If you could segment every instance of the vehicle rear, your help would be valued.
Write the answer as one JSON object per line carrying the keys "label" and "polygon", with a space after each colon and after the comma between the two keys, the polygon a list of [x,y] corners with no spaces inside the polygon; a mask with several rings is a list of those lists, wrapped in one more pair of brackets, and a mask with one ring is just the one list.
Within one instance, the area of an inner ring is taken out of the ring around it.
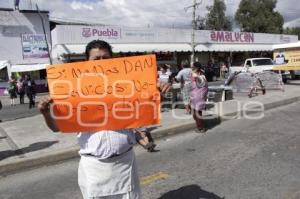
{"label": "vehicle rear", "polygon": [[[249,65],[250,64],[249,71],[253,73],[257,73],[267,71],[272,71],[274,63],[273,65],[273,63],[272,59],[268,58],[255,58],[251,59],[246,62],[246,64],[248,67]],[[248,62],[251,61],[252,63],[253,64],[247,63]]]}
{"label": "vehicle rear", "polygon": [[290,78],[288,79],[295,79],[299,77],[300,75],[300,42],[294,42],[296,43],[291,43],[275,45],[273,47],[273,51],[274,49],[273,55],[275,62],[275,66],[273,69],[281,72],[283,75],[289,73]]}

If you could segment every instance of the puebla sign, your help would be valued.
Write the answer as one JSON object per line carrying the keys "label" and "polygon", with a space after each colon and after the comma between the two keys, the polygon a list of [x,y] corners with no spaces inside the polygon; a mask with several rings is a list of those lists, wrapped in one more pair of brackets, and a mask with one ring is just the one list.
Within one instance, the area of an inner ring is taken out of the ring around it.
{"label": "puebla sign", "polygon": [[255,41],[254,33],[242,32],[237,32],[219,31],[211,31],[210,36],[210,41],[220,43],[254,43]]}
{"label": "puebla sign", "polygon": [[92,38],[90,37],[101,39],[120,39],[121,35],[121,30],[120,28],[112,27],[90,27],[86,28],[82,28],[82,37],[87,38]]}

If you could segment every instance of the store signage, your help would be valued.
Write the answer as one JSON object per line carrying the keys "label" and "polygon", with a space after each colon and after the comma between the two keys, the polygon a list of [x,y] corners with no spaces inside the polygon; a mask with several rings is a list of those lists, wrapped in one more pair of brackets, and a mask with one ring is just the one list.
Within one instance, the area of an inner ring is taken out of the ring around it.
{"label": "store signage", "polygon": [[290,43],[291,41],[290,37],[288,36],[281,35],[280,38],[280,42],[283,43]]}
{"label": "store signage", "polygon": [[119,39],[121,36],[121,32],[120,28],[110,27],[92,27],[90,28],[82,28],[82,36],[86,38],[95,37],[101,39]]}
{"label": "store signage", "polygon": [[23,58],[26,59],[31,59],[48,58],[49,56],[49,55],[45,38],[45,35],[43,34],[22,34],[21,37],[22,41],[22,45],[23,49],[22,48],[23,54]]}
{"label": "store signage", "polygon": [[277,70],[300,70],[300,48],[288,48],[286,49],[278,49],[274,50],[273,56],[275,60],[277,65],[279,65],[280,66],[276,66],[272,69]]}
{"label": "store signage", "polygon": [[255,39],[254,38],[254,33],[241,32],[237,32],[219,31],[211,31],[210,37],[210,41],[214,42],[225,43],[229,42],[232,43],[254,43]]}

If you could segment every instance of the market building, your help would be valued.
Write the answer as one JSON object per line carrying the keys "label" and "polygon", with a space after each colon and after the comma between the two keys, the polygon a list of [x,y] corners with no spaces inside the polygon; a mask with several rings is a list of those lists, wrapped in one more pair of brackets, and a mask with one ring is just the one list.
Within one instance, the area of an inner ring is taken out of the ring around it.
{"label": "market building", "polygon": [[[135,55],[147,53],[155,53],[159,64],[164,63],[179,65],[182,59],[189,59],[192,51],[191,42],[191,30],[187,29],[142,28],[138,28],[117,26],[94,26],[72,25],[57,25],[52,31],[52,58],[57,62],[70,62],[84,60],[85,58],[84,53],[86,44],[92,40],[99,39],[107,41],[112,45],[114,53],[118,56]],[[289,35],[254,33],[202,30],[197,30],[195,34],[196,42],[195,53],[195,59],[205,65],[207,64],[209,60],[213,60],[215,63],[224,62],[229,65],[233,65],[243,61],[245,58],[263,56],[272,57],[272,45],[277,44],[293,42],[298,40],[297,36]]]}
{"label": "market building", "polygon": [[48,11],[40,11],[40,15],[37,11],[31,10],[2,9],[0,12],[0,95],[2,95],[7,86],[7,82],[12,74],[18,77],[24,74],[30,74],[37,84],[40,91],[47,89],[45,86],[46,80],[46,73],[45,69],[47,64],[49,64],[49,55],[42,23],[41,19],[43,20],[48,42],[50,44],[51,38]]}
{"label": "market building", "polygon": [[[65,63],[85,60],[85,47],[88,42],[97,39],[108,41],[112,45],[114,53],[116,57],[137,55],[155,53],[156,55],[158,64],[167,63],[178,67],[183,59],[190,59],[192,50],[191,43],[191,29],[145,28],[129,27],[105,25],[89,25],[80,23],[65,21],[49,21],[49,14],[46,10],[39,13],[33,10],[24,10],[6,9],[0,11],[0,95],[2,95],[11,74],[18,76],[29,72],[41,89],[46,89],[46,66],[50,63],[49,54],[50,53],[53,63]],[[275,44],[294,42],[298,41],[297,36],[272,34],[236,32],[201,30],[196,30],[195,34],[196,48],[195,59],[205,65],[210,61],[214,62],[217,69],[219,63],[224,62],[229,66],[241,64],[247,57],[259,57],[263,56],[272,57],[272,46]],[[40,15],[43,19],[46,37],[44,33]],[[46,43],[46,38],[50,48],[49,52]]]}

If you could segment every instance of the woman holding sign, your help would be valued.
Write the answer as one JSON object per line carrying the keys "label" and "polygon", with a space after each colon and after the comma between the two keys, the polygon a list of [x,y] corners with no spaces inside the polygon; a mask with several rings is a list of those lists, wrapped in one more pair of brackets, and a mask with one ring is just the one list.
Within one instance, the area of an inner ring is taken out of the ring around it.
{"label": "woman holding sign", "polygon": [[[79,153],[81,157],[78,172],[78,182],[84,198],[106,198],[123,199],[128,198],[133,199],[137,199],[141,198],[139,182],[136,164],[135,155],[132,148],[136,141],[134,132],[130,129],[125,129],[121,130],[103,130],[96,132],[79,132],[77,137],[80,147]],[[112,48],[107,42],[99,40],[94,40],[87,45],[86,50],[86,56],[88,60],[97,60],[111,58],[112,56]],[[42,113],[49,128],[55,131],[59,131],[54,119],[50,113],[49,107],[51,100],[49,97],[42,100],[39,104],[39,110]]]}

